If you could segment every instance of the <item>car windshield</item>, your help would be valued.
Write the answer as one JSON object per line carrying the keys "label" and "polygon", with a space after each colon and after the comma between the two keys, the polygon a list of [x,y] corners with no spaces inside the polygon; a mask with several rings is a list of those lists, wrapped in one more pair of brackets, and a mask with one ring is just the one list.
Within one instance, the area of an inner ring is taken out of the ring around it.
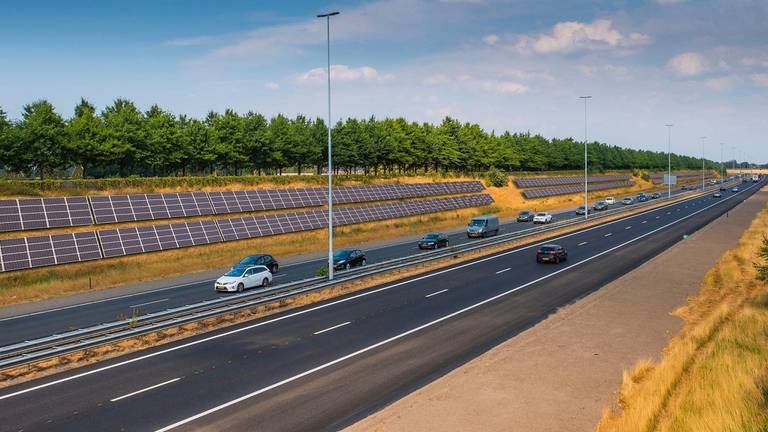
{"label": "car windshield", "polygon": [[481,227],[486,225],[486,220],[484,219],[474,219],[470,222],[470,226],[475,227]]}
{"label": "car windshield", "polygon": [[524,211],[520,212],[521,217],[522,216],[526,216],[530,215],[531,212],[527,211]]}
{"label": "car windshield", "polygon": [[334,255],[334,259],[337,260],[344,260],[348,258],[351,254],[353,250],[349,250],[345,249],[346,250],[341,250],[336,252]]}
{"label": "car windshield", "polygon": [[255,264],[258,259],[262,257],[260,256],[248,256],[241,260],[238,264],[241,265],[251,265]]}
{"label": "car windshield", "polygon": [[225,274],[224,276],[233,277],[238,277],[242,276],[246,269],[247,268],[241,267],[234,267]]}
{"label": "car windshield", "polygon": [[423,239],[426,240],[437,240],[439,236],[437,235],[439,234],[426,234]]}
{"label": "car windshield", "polygon": [[555,246],[542,246],[541,249],[542,252],[549,252],[557,250],[557,247]]}
{"label": "car windshield", "polygon": [[535,216],[544,217],[546,216],[546,213],[539,213]]}

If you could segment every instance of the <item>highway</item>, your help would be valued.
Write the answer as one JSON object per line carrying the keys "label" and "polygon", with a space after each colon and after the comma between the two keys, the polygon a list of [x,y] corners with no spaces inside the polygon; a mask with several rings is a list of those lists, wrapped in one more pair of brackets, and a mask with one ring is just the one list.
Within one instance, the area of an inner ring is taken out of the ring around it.
{"label": "highway", "polygon": [[[213,280],[205,280],[197,282],[169,287],[93,302],[87,302],[63,308],[4,318],[0,318],[0,346],[40,338],[70,330],[88,327],[117,320],[169,309],[223,296],[232,296],[227,293],[218,293],[213,290]],[[359,246],[366,251],[368,264],[419,253],[415,240],[400,241],[390,245],[371,249]],[[318,259],[297,263],[284,263],[275,277],[275,284],[281,284],[314,276],[317,268],[325,264],[324,260]],[[510,222],[500,225],[500,233],[509,233],[532,228],[534,224]],[[477,240],[467,238],[465,232],[449,233],[449,245],[458,245]],[[572,210],[553,213],[553,222],[567,219],[578,218]],[[242,251],[241,256],[256,253],[269,253],[269,251]],[[242,257],[235,254],[233,264]],[[610,208],[622,207],[618,202]],[[684,191],[678,190],[672,193],[678,194]]]}
{"label": "highway", "polygon": [[558,265],[536,264],[534,255],[537,244],[517,248],[463,264],[394,282],[336,299],[12,387],[0,391],[0,427],[3,431],[34,430],[68,431],[109,430],[215,430],[241,431],[262,430],[337,430],[430,381],[545,318],[557,308],[578,299],[645,262],[728,211],[762,187],[763,183],[743,185],[738,193],[727,192],[719,199],[706,195],[586,229],[551,240],[568,248],[569,260]]}

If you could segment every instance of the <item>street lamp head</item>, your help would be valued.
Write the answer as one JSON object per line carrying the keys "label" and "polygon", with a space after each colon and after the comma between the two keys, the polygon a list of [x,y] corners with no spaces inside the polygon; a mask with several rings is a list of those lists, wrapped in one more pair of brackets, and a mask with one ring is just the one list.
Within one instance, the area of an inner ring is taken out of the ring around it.
{"label": "street lamp head", "polygon": [[593,97],[591,96],[579,96],[579,98],[584,99],[589,99]]}
{"label": "street lamp head", "polygon": [[340,14],[340,12],[336,11],[332,12],[326,13],[325,14],[321,14],[317,15],[318,18],[322,18],[334,16]]}

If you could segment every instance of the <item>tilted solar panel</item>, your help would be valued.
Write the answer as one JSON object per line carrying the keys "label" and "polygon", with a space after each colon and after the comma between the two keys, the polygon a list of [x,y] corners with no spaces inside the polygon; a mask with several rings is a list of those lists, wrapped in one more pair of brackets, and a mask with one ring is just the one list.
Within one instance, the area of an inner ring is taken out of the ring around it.
{"label": "tilted solar panel", "polygon": [[[515,183],[520,187],[525,188],[542,187],[562,185],[584,183],[584,176],[571,176],[569,177],[531,177],[515,179]],[[627,181],[632,177],[628,175],[604,175],[602,176],[588,176],[587,179],[590,183],[608,182],[623,181]]]}
{"label": "tilted solar panel", "polygon": [[211,220],[184,223],[155,225],[139,227],[102,230],[97,232],[100,240],[105,258],[172,249],[197,245],[222,242],[221,236],[215,222]]}
{"label": "tilted solar panel", "polygon": [[209,215],[213,214],[213,209],[208,198],[208,194],[204,192],[184,192],[177,193],[118,195],[91,196],[89,197],[96,223],[100,224],[186,217]]}
{"label": "tilted solar panel", "polygon": [[[493,199],[487,194],[404,202],[399,202],[357,207],[342,207],[334,209],[334,226],[338,226],[435,212],[461,208],[485,206],[493,203]],[[243,217],[217,220],[218,225],[225,241],[267,236],[292,232],[319,229],[327,226],[327,210],[311,210],[303,212]]]}
{"label": "tilted solar panel", "polygon": [[0,200],[0,232],[79,226],[94,224],[86,197],[61,197],[59,198],[33,198],[9,200]]}
{"label": "tilted solar panel", "polygon": [[74,233],[0,240],[0,266],[3,271],[8,271],[91,260],[102,258],[95,232]]}
{"label": "tilted solar panel", "polygon": [[[583,184],[581,185],[570,185],[536,189],[528,189],[523,191],[524,198],[530,199],[584,192],[584,188]],[[595,183],[588,184],[588,191],[593,191],[627,187],[633,186],[636,183],[632,181],[625,181],[623,182]]]}

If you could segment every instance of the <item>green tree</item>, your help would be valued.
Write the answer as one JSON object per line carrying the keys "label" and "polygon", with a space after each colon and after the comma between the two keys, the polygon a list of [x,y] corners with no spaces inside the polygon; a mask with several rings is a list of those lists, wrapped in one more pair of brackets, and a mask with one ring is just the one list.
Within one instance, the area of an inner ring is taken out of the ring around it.
{"label": "green tree", "polygon": [[94,106],[86,100],[81,98],[80,103],[75,107],[74,116],[69,122],[67,127],[68,137],[68,148],[73,162],[81,168],[83,177],[87,175],[89,168],[93,167],[102,162],[110,161],[109,153],[104,148],[104,126],[101,118],[96,115],[96,110]]}
{"label": "green tree", "polygon": [[66,130],[64,120],[55,110],[52,104],[44,99],[24,106],[23,110],[22,119],[20,123],[21,133],[19,138],[20,142],[20,149],[25,155],[30,167],[34,169],[42,180],[45,174],[65,166],[67,162],[66,142]]}
{"label": "green tree", "polygon": [[137,108],[134,103],[125,99],[116,99],[111,106],[106,107],[101,114],[105,128],[103,150],[104,160],[118,164],[120,174],[124,176],[134,174],[140,174],[143,161],[138,158],[137,150],[145,148],[146,137],[143,114]]}

